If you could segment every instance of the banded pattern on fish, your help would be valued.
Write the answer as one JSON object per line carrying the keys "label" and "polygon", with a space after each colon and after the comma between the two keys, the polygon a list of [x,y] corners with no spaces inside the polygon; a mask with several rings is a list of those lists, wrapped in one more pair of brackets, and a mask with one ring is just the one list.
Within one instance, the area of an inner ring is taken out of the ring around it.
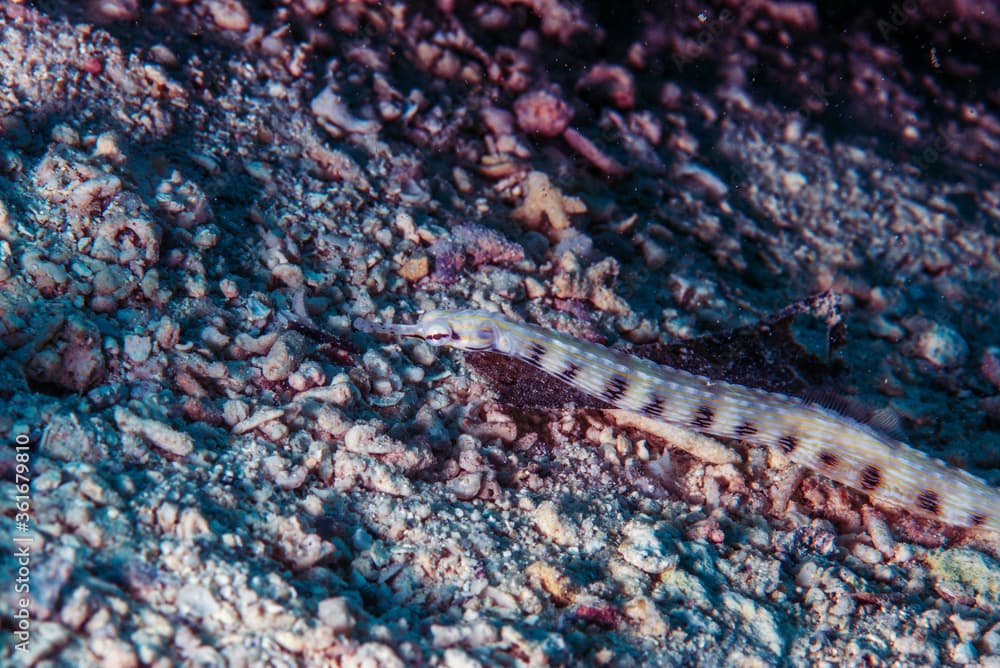
{"label": "banded pattern on fish", "polygon": [[619,408],[721,437],[738,439],[779,449],[790,459],[887,504],[953,525],[1000,531],[1000,491],[968,473],[930,457],[862,423],[807,400],[696,375],[559,333],[481,310],[427,311],[415,325],[381,324],[360,318],[354,321],[356,330],[419,337],[434,345],[470,350],[492,351],[518,358],[590,395]]}

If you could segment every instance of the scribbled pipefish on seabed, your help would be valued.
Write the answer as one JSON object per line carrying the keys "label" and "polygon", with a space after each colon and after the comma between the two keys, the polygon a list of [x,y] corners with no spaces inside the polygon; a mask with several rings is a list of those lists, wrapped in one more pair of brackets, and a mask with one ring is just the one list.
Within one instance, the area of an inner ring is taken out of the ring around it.
{"label": "scribbled pipefish on seabed", "polygon": [[499,353],[517,358],[568,384],[615,407],[724,438],[738,439],[779,449],[792,460],[884,503],[953,525],[1000,531],[1000,492],[974,476],[928,456],[849,417],[803,399],[709,378],[646,360],[533,325],[516,322],[501,315],[479,310],[435,310],[424,313],[416,324],[381,324],[357,317],[354,328],[366,332],[418,337],[433,345]]}

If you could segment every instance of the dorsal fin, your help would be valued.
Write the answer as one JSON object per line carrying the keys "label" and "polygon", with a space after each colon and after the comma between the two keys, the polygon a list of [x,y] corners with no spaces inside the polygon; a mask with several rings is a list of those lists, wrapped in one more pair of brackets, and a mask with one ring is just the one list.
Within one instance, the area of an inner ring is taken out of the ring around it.
{"label": "dorsal fin", "polygon": [[908,438],[903,425],[901,417],[895,410],[888,406],[872,411],[872,416],[870,420],[867,424],[879,431],[901,441],[908,442]]}
{"label": "dorsal fin", "polygon": [[898,414],[888,406],[875,410],[853,397],[845,396],[829,389],[815,389],[804,392],[802,398],[809,402],[817,404],[827,409],[850,418],[896,440],[906,441],[907,437]]}

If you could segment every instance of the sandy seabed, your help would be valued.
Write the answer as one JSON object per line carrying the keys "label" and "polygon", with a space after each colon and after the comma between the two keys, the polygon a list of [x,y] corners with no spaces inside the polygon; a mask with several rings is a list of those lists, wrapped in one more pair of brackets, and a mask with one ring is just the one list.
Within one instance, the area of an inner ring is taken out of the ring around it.
{"label": "sandy seabed", "polygon": [[[847,339],[832,346],[822,317],[794,321],[795,341],[827,362],[836,392],[895,415],[913,446],[997,485],[1000,480],[1000,70],[1000,11],[991,3],[928,0],[848,13],[803,2],[574,3],[560,0],[385,2],[190,0],[94,0],[86,3],[0,2],[0,497],[2,664],[39,666],[952,665],[1000,666],[1000,536],[940,525],[873,502],[765,449],[637,422],[618,413],[568,405],[532,410],[472,368],[462,353],[350,330],[354,317],[401,322],[431,308],[483,308],[613,346],[687,341],[749,326],[815,293],[837,294]],[[523,394],[558,405],[556,390],[539,386]],[[787,354],[763,338],[756,355]]]}

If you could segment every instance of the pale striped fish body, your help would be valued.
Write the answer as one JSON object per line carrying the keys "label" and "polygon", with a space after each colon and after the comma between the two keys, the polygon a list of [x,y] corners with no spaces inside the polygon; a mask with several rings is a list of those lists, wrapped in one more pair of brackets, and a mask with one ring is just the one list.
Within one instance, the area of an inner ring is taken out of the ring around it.
{"label": "pale striped fish body", "polygon": [[437,311],[426,312],[415,325],[378,324],[359,318],[354,321],[358,330],[419,337],[433,344],[469,350],[492,351],[518,358],[588,394],[619,408],[721,437],[739,439],[779,449],[792,460],[887,504],[951,524],[1000,532],[1000,492],[978,478],[928,456],[853,419],[795,397],[708,378],[646,360],[533,325],[516,322],[497,314],[477,310]]}

